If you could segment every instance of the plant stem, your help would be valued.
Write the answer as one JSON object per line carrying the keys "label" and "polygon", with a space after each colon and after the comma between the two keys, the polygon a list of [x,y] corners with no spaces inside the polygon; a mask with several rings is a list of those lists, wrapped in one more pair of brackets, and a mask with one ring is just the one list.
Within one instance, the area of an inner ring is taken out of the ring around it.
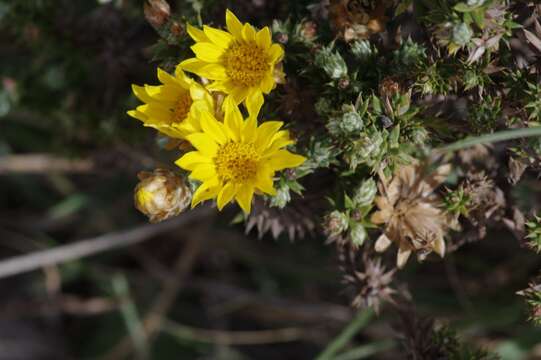
{"label": "plant stem", "polygon": [[436,149],[437,152],[449,152],[463,149],[472,146],[480,144],[485,144],[521,138],[530,137],[541,136],[541,126],[537,127],[526,128],[507,130],[490,134],[487,134],[476,137],[469,137]]}
{"label": "plant stem", "polygon": [[329,360],[333,359],[334,355],[348,343],[358,331],[368,324],[372,317],[373,317],[374,313],[371,309],[363,309],[357,313],[357,314],[353,319],[346,327],[318,356],[315,360]]}
{"label": "plant stem", "polygon": [[336,356],[333,360],[358,360],[362,359],[367,358],[380,352],[391,349],[396,345],[395,341],[391,340],[385,340],[381,341],[375,342],[360,346],[343,353]]}

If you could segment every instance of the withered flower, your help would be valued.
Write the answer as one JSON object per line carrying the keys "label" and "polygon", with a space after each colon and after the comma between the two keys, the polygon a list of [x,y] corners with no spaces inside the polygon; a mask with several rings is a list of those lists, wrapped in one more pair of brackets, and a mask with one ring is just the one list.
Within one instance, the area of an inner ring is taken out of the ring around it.
{"label": "withered flower", "polygon": [[144,171],[139,173],[137,177],[141,180],[137,185],[134,191],[134,199],[135,207],[149,218],[149,222],[156,223],[167,219],[179,214],[189,206],[192,195],[190,190],[182,178],[170,171],[165,169],[155,169],[152,173]]}
{"label": "withered flower", "polygon": [[385,11],[389,6],[390,1],[360,0],[331,0],[329,8],[329,17],[333,30],[347,42],[355,40],[367,39],[373,34],[384,31],[387,20],[385,16]]}
{"label": "withered flower", "polygon": [[424,260],[429,253],[434,252],[443,257],[445,253],[445,245],[444,236],[448,227],[447,219],[441,208],[442,202],[439,196],[432,192],[444,181],[452,168],[449,164],[440,166],[425,175],[426,168],[420,165],[404,165],[397,170],[391,181],[382,180],[378,185],[380,196],[376,197],[375,201],[379,210],[372,215],[371,220],[374,224],[384,224],[384,232],[376,241],[375,248],[376,252],[384,252],[393,242],[398,246],[397,265],[400,269],[405,265],[412,252],[416,252],[419,261]]}
{"label": "withered flower", "polygon": [[391,286],[396,268],[389,271],[382,264],[380,258],[374,258],[365,254],[362,260],[364,267],[364,271],[355,271],[351,274],[345,275],[344,280],[346,284],[356,287],[357,294],[353,300],[352,306],[357,307],[371,307],[378,313],[382,302],[393,302],[392,296],[397,292]]}

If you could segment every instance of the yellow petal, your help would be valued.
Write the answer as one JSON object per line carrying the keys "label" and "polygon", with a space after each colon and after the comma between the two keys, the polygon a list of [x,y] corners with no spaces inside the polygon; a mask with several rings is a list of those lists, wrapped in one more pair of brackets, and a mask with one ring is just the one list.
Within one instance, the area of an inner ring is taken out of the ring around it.
{"label": "yellow petal", "polygon": [[244,212],[245,214],[249,214],[251,210],[251,203],[253,198],[254,192],[254,186],[250,184],[243,184],[238,190],[238,191],[235,197],[237,202]]}
{"label": "yellow petal", "polygon": [[214,63],[219,62],[224,52],[221,48],[209,42],[204,42],[198,43],[190,47],[195,54],[197,58],[206,62]]}
{"label": "yellow petal", "polygon": [[230,182],[229,182],[222,188],[218,195],[217,200],[217,205],[219,210],[221,211],[225,205],[226,205],[233,199],[237,192],[237,186]]}
{"label": "yellow petal", "polygon": [[212,163],[212,159],[203,155],[203,154],[197,151],[192,151],[185,154],[174,163],[182,169],[189,170],[193,170],[197,165],[201,164]]}
{"label": "yellow petal", "polygon": [[171,85],[167,85],[155,86],[145,85],[145,89],[146,93],[156,101],[156,100],[164,102],[176,102],[178,98],[184,91],[184,89],[177,85],[173,86]]}
{"label": "yellow petal", "polygon": [[157,68],[157,75],[159,80],[164,84],[166,84],[174,86],[178,86],[178,83],[176,78],[170,74],[163,70],[159,68]]}
{"label": "yellow petal", "polygon": [[219,184],[217,179],[212,179],[207,181],[200,185],[194,193],[192,199],[192,205],[191,203],[192,208],[201,202],[216,197],[219,191]]}
{"label": "yellow petal", "polygon": [[243,118],[237,105],[232,97],[228,96],[224,101],[223,107],[224,113],[224,122],[226,129],[229,129],[229,133],[232,138],[236,141],[240,140],[240,135],[243,124]]}
{"label": "yellow petal", "polygon": [[276,132],[280,129],[284,122],[278,121],[266,121],[257,128],[256,133],[256,137],[255,146],[258,151],[265,149],[271,142]]}
{"label": "yellow petal", "polygon": [[226,70],[221,64],[213,63],[211,63],[200,68],[198,74],[199,75],[211,80],[224,80],[228,79],[228,74],[227,76]]}
{"label": "yellow petal", "polygon": [[253,90],[248,96],[246,99],[246,106],[250,117],[257,118],[257,117],[264,102],[264,99],[262,94],[260,90]]}
{"label": "yellow petal", "polygon": [[222,30],[216,29],[209,26],[204,25],[203,30],[205,34],[210,40],[214,44],[224,49],[226,49],[234,39],[232,35]]}
{"label": "yellow petal", "polygon": [[127,114],[132,117],[141,121],[146,122],[148,118],[145,114],[139,111],[135,110],[131,110],[127,111]]}
{"label": "yellow petal", "polygon": [[208,64],[208,63],[202,61],[196,58],[192,58],[185,60],[180,63],[179,66],[186,71],[198,74],[201,69],[202,68]]}
{"label": "yellow petal", "polygon": [[221,144],[225,144],[228,140],[224,132],[223,128],[223,124],[219,122],[208,112],[202,112],[200,116],[200,123],[204,133],[211,137],[216,143]]}
{"label": "yellow petal", "polygon": [[291,153],[286,150],[277,150],[273,155],[269,157],[269,166],[276,170],[281,170],[287,168],[293,168],[298,166],[302,164],[306,159],[305,157],[295,154]]}
{"label": "yellow petal", "polygon": [[258,45],[259,46],[266,51],[268,50],[271,44],[272,39],[271,38],[271,33],[269,27],[264,27],[264,28],[257,32],[256,37],[256,41]]}
{"label": "yellow petal", "polygon": [[255,187],[261,191],[268,194],[272,196],[276,196],[276,190],[273,185],[273,172],[268,170],[260,170],[258,174],[258,176],[256,180]]}
{"label": "yellow petal", "polygon": [[271,72],[267,72],[263,78],[260,85],[261,91],[265,93],[266,94],[270,93],[271,90],[273,90],[276,84],[273,74]]}
{"label": "yellow petal", "polygon": [[228,31],[237,39],[240,39],[242,36],[242,24],[234,14],[228,8],[226,11],[226,23]]}
{"label": "yellow petal", "polygon": [[145,87],[132,84],[132,90],[136,97],[140,100],[145,103],[148,103],[154,101],[148,94],[145,89]]}
{"label": "yellow petal", "polygon": [[246,23],[245,23],[242,29],[242,35],[243,39],[247,42],[253,42],[255,41],[255,37],[256,35],[255,30],[250,24]]}
{"label": "yellow petal", "polygon": [[189,24],[187,24],[187,31],[190,36],[194,41],[199,42],[207,42],[211,41],[209,39],[203,31]]}
{"label": "yellow petal", "polygon": [[200,164],[195,167],[195,169],[190,173],[189,177],[192,179],[200,180],[201,181],[205,181],[210,179],[214,177],[216,177],[216,172],[214,164]]}
{"label": "yellow petal", "polygon": [[278,44],[272,44],[269,50],[270,59],[269,59],[271,63],[275,63],[281,61],[283,57],[284,53],[284,51],[282,47]]}
{"label": "yellow petal", "polygon": [[216,142],[208,135],[203,133],[196,133],[187,136],[186,139],[198,150],[204,155],[210,157],[214,157],[218,150],[218,146]]}

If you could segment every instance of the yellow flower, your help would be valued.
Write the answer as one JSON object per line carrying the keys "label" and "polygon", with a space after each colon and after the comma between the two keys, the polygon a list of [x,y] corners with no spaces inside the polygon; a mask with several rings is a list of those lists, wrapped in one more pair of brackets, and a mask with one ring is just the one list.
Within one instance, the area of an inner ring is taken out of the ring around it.
{"label": "yellow flower", "polygon": [[197,115],[202,111],[214,111],[213,99],[205,88],[190,78],[177,66],[174,76],[158,68],[157,72],[158,78],[163,85],[153,86],[149,85],[141,86],[133,85],[132,89],[137,98],[145,103],[132,110],[128,111],[128,115],[140,120],[148,127],[152,127],[172,138],[184,139],[189,134],[201,131]]}
{"label": "yellow flower", "polygon": [[263,102],[263,93],[267,94],[276,86],[275,75],[275,70],[281,73],[281,69],[278,65],[282,59],[284,54],[282,47],[277,44],[273,44],[270,30],[267,26],[257,32],[249,23],[242,24],[232,12],[227,9],[226,14],[227,31],[220,30],[205,25],[202,30],[189,25],[187,29],[189,34],[197,43],[191,47],[196,57],[185,60],[180,64],[184,70],[189,71],[213,81],[207,88],[212,91],[221,91],[234,98],[237,104],[245,101],[247,107],[251,114],[259,113],[259,107]]}
{"label": "yellow flower", "polygon": [[189,135],[187,139],[197,150],[186,154],[175,162],[178,166],[191,172],[190,178],[203,182],[195,192],[192,199],[192,207],[203,201],[216,198],[219,211],[233,199],[237,202],[246,214],[251,211],[251,204],[254,193],[265,193],[269,195],[275,195],[276,191],[273,185],[273,178],[276,171],[297,167],[305,161],[305,157],[291,153],[283,148],[295,142],[289,138],[288,132],[280,129],[284,123],[277,121],[267,121],[258,126],[256,118],[252,116],[244,120],[238,107],[232,99],[226,99],[224,106],[225,114],[223,123],[219,121],[209,112],[202,112],[200,120],[202,132]]}

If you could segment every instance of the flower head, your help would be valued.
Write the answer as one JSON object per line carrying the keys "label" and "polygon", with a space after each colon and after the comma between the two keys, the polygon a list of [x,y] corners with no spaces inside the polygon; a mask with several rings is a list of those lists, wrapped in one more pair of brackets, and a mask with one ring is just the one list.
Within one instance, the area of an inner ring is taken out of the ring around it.
{"label": "flower head", "polygon": [[145,126],[152,127],[172,138],[184,139],[187,135],[202,130],[197,119],[199,111],[213,111],[214,107],[213,100],[209,93],[198,83],[186,76],[180,67],[176,67],[174,76],[158,68],[157,75],[162,85],[153,86],[149,85],[141,86],[133,85],[132,89],[137,98],[145,103],[132,110],[128,111],[129,115],[142,121]]}
{"label": "flower head", "polygon": [[212,91],[221,91],[232,97],[237,104],[245,101],[250,113],[257,114],[263,101],[263,93],[267,94],[276,86],[275,71],[281,72],[278,65],[282,59],[284,54],[282,47],[272,42],[271,33],[267,26],[257,32],[249,23],[242,24],[232,12],[227,9],[226,14],[227,31],[205,26],[201,30],[189,25],[187,29],[189,34],[197,43],[191,47],[196,57],[185,60],[180,64],[184,70],[189,71],[213,81],[207,88]]}
{"label": "flower head", "polygon": [[445,252],[444,234],[448,227],[446,216],[440,208],[441,200],[432,191],[445,180],[450,170],[450,165],[442,165],[427,176],[423,176],[423,168],[419,165],[407,165],[399,168],[390,182],[383,181],[379,184],[381,196],[376,197],[375,201],[379,209],[371,217],[372,223],[385,225],[383,234],[377,240],[375,246],[376,251],[381,252],[387,249],[393,241],[398,246],[397,265],[400,269],[405,265],[412,252],[417,252],[419,260],[423,260],[432,250],[443,257]]}
{"label": "flower head", "polygon": [[161,169],[155,169],[152,173],[148,172],[141,172],[137,175],[141,181],[137,185],[134,192],[134,202],[137,209],[149,217],[150,222],[159,222],[180,214],[189,204],[191,197],[191,193],[184,180],[169,170]]}
{"label": "flower head", "polygon": [[256,118],[252,116],[244,120],[237,105],[230,99],[226,99],[224,107],[225,111],[224,122],[220,122],[209,112],[202,112],[200,117],[202,132],[187,136],[187,140],[195,147],[196,151],[188,152],[175,163],[182,168],[191,172],[190,178],[203,182],[194,193],[192,201],[192,207],[205,200],[216,198],[219,211],[231,201],[235,199],[245,213],[249,213],[251,209],[251,204],[254,193],[264,193],[272,196],[277,193],[273,185],[273,178],[276,171],[297,167],[305,161],[304,157],[288,152],[284,147],[295,142],[290,139],[287,131],[280,129],[284,123],[277,121],[268,121],[258,126]]}

